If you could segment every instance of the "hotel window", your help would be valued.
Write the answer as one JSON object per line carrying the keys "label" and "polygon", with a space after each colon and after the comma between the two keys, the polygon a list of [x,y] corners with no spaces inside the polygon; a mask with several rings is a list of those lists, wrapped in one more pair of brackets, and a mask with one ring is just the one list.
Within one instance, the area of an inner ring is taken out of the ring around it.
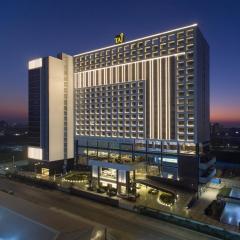
{"label": "hotel window", "polygon": [[183,55],[179,55],[181,56],[177,56],[177,60],[180,61],[184,61],[185,60],[185,56]]}
{"label": "hotel window", "polygon": [[159,38],[156,38],[152,39],[152,45],[158,45],[159,41]]}
{"label": "hotel window", "polygon": [[193,139],[194,141],[194,136],[192,135],[188,135],[188,140],[192,141]]}
{"label": "hotel window", "polygon": [[184,117],[184,114],[178,114],[178,118],[181,119],[185,118]]}
{"label": "hotel window", "polygon": [[167,41],[167,37],[165,36],[161,36],[160,38],[160,42],[166,42]]}
{"label": "hotel window", "polygon": [[184,126],[184,121],[179,121],[178,124],[180,126]]}
{"label": "hotel window", "polygon": [[184,128],[179,128],[178,131],[180,133],[184,133]]}
{"label": "hotel window", "polygon": [[192,114],[188,114],[188,118],[190,119],[194,119],[194,115]]}
{"label": "hotel window", "polygon": [[178,105],[178,111],[179,111],[183,112],[184,110],[184,105],[180,105],[179,107]]}
{"label": "hotel window", "polygon": [[193,52],[189,52],[191,53],[187,53],[187,59],[193,59],[194,55]]}
{"label": "hotel window", "polygon": [[194,125],[194,121],[190,121],[189,119],[188,123],[188,126],[193,126]]}
{"label": "hotel window", "polygon": [[179,140],[184,140],[184,135],[180,135],[178,136]]}
{"label": "hotel window", "polygon": [[124,51],[128,51],[130,49],[129,45],[125,45],[124,47]]}
{"label": "hotel window", "polygon": [[177,36],[179,39],[181,38],[184,38],[184,32],[179,32],[178,31]]}
{"label": "hotel window", "polygon": [[188,30],[187,29],[186,36],[193,36],[194,32],[194,30],[192,29]]}
{"label": "hotel window", "polygon": [[188,128],[188,133],[194,133],[194,128]]}

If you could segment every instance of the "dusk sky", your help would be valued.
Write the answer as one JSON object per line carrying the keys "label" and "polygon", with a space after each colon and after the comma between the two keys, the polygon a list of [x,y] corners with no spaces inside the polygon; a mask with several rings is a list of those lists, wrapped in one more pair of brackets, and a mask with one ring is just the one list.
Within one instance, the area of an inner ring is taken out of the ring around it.
{"label": "dusk sky", "polygon": [[27,0],[9,0],[0,2],[0,54],[0,118],[9,121],[27,121],[27,61],[33,58],[56,54],[62,52],[73,54],[113,44],[113,37],[120,32],[124,32],[128,40],[194,23],[198,23],[210,46],[210,69],[211,121],[217,121],[231,125],[240,126],[240,62],[239,58],[240,50],[240,1],[236,0],[220,1],[192,1],[188,0],[140,1],[111,1],[43,0],[39,1]]}

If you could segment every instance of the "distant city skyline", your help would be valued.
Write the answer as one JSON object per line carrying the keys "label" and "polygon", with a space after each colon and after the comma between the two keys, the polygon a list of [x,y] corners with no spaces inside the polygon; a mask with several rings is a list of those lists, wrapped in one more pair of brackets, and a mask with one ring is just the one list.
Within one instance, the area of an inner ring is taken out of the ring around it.
{"label": "distant city skyline", "polygon": [[125,32],[128,41],[129,40],[149,34],[165,31],[174,27],[179,27],[197,22],[205,36],[210,46],[210,60],[211,122],[219,122],[228,126],[240,126],[240,114],[239,107],[240,99],[239,62],[238,55],[240,48],[238,43],[240,36],[240,30],[235,27],[240,20],[238,12],[240,4],[237,0],[230,4],[226,1],[218,1],[218,4],[206,1],[163,1],[156,2],[150,1],[147,6],[138,1],[138,5],[133,1],[129,2],[121,1],[121,4],[113,5],[109,1],[104,2],[94,1],[90,3],[84,3],[73,0],[68,2],[62,1],[48,1],[34,2],[27,0],[5,2],[1,4],[0,15],[0,30],[2,34],[0,48],[1,53],[0,92],[0,120],[5,120],[11,122],[27,122],[27,64],[28,60],[45,55],[53,55],[57,52],[63,51],[69,54],[75,54],[91,49],[103,47],[114,43],[114,36],[120,32]]}

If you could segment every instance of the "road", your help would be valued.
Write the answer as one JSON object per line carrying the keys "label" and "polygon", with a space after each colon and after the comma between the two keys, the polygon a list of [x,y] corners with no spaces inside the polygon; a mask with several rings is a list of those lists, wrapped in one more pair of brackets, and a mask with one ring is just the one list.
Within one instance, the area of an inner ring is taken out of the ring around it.
{"label": "road", "polygon": [[0,178],[0,189],[8,189],[14,191],[14,197],[23,199],[42,207],[65,215],[69,217],[81,218],[83,220],[87,223],[98,224],[106,226],[113,234],[117,232],[118,239],[136,239],[143,240],[141,239],[154,240],[190,240],[194,239],[209,240],[218,239],[213,237],[194,231],[164,222],[159,220],[144,216],[131,212],[109,206],[100,204],[89,200],[73,196],[54,190],[48,190],[35,187],[3,178]]}

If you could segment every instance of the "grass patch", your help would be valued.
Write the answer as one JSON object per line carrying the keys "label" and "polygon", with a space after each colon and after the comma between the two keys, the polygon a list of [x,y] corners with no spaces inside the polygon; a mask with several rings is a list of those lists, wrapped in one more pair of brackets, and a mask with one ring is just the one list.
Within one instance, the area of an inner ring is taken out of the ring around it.
{"label": "grass patch", "polygon": [[159,198],[162,203],[166,205],[170,206],[174,205],[175,201],[175,197],[174,194],[164,192],[160,194]]}

